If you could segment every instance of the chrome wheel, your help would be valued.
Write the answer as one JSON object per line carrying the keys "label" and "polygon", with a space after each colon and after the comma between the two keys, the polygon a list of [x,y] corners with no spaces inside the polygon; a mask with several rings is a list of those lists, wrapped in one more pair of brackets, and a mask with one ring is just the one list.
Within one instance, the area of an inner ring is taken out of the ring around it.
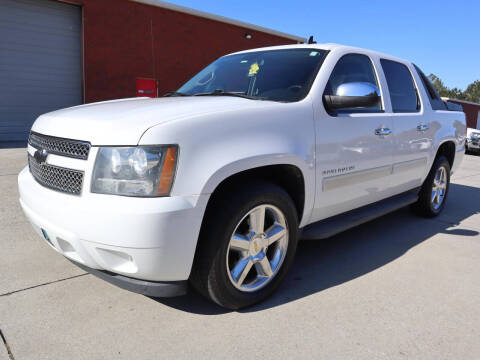
{"label": "chrome wheel", "polygon": [[440,208],[443,203],[445,196],[447,188],[447,174],[446,170],[443,166],[438,168],[438,169],[434,176],[432,188],[431,199],[432,208],[436,211]]}
{"label": "chrome wheel", "polygon": [[257,291],[268,284],[278,273],[284,261],[288,246],[288,229],[285,217],[281,210],[272,205],[261,205],[254,208],[247,213],[237,225],[230,239],[226,260],[228,276],[233,286],[240,291],[249,292]]}

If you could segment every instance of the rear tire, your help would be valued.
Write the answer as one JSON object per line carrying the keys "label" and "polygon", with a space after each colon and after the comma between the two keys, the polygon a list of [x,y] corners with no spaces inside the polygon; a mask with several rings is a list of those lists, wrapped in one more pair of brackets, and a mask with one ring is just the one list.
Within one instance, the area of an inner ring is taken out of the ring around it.
{"label": "rear tire", "polygon": [[445,156],[439,156],[435,161],[431,169],[429,174],[425,180],[419,193],[419,200],[411,206],[414,212],[423,217],[431,218],[440,214],[444,207],[446,202],[450,183],[450,165]]}
{"label": "rear tire", "polygon": [[281,188],[275,185],[266,183],[245,184],[243,189],[234,188],[211,200],[203,223],[190,279],[191,284],[200,293],[223,307],[234,310],[249,306],[259,302],[271,295],[281,282],[291,266],[293,262],[298,240],[298,221],[296,208],[290,196]]}

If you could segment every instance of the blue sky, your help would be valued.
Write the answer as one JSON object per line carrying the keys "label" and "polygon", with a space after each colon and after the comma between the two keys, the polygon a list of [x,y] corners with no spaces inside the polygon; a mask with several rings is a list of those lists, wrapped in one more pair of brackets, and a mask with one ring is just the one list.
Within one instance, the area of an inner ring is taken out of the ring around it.
{"label": "blue sky", "polygon": [[279,0],[200,0],[166,0],[173,3],[267,27],[277,30],[306,37],[313,35],[318,42],[333,42],[376,50],[413,61],[427,74],[433,73],[440,77],[447,86],[464,89],[469,83],[480,79],[480,0],[447,1],[441,0],[385,0],[381,1],[343,0],[332,1],[320,0],[291,1]]}

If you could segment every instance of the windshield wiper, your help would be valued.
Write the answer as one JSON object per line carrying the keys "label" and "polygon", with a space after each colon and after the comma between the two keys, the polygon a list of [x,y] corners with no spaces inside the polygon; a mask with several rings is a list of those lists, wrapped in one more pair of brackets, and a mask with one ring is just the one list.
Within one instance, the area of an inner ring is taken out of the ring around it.
{"label": "windshield wiper", "polygon": [[206,93],[197,93],[192,96],[228,96],[239,97],[254,100],[264,100],[264,98],[251,96],[246,94],[245,92],[230,92],[219,89],[217,89],[212,92]]}
{"label": "windshield wiper", "polygon": [[190,94],[184,93],[176,91],[171,91],[173,92],[169,92],[162,96],[165,97],[175,97],[180,96],[178,97],[183,96],[193,96]]}

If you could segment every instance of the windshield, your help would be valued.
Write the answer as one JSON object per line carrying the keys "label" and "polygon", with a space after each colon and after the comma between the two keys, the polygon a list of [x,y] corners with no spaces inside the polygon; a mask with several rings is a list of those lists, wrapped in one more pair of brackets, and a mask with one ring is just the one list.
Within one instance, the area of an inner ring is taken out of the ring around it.
{"label": "windshield", "polygon": [[326,50],[314,49],[287,49],[285,50],[273,50],[252,52],[222,57],[205,68],[172,94],[183,95],[243,95],[249,98],[287,102],[292,102],[301,100],[308,94],[309,90],[326,54]]}

